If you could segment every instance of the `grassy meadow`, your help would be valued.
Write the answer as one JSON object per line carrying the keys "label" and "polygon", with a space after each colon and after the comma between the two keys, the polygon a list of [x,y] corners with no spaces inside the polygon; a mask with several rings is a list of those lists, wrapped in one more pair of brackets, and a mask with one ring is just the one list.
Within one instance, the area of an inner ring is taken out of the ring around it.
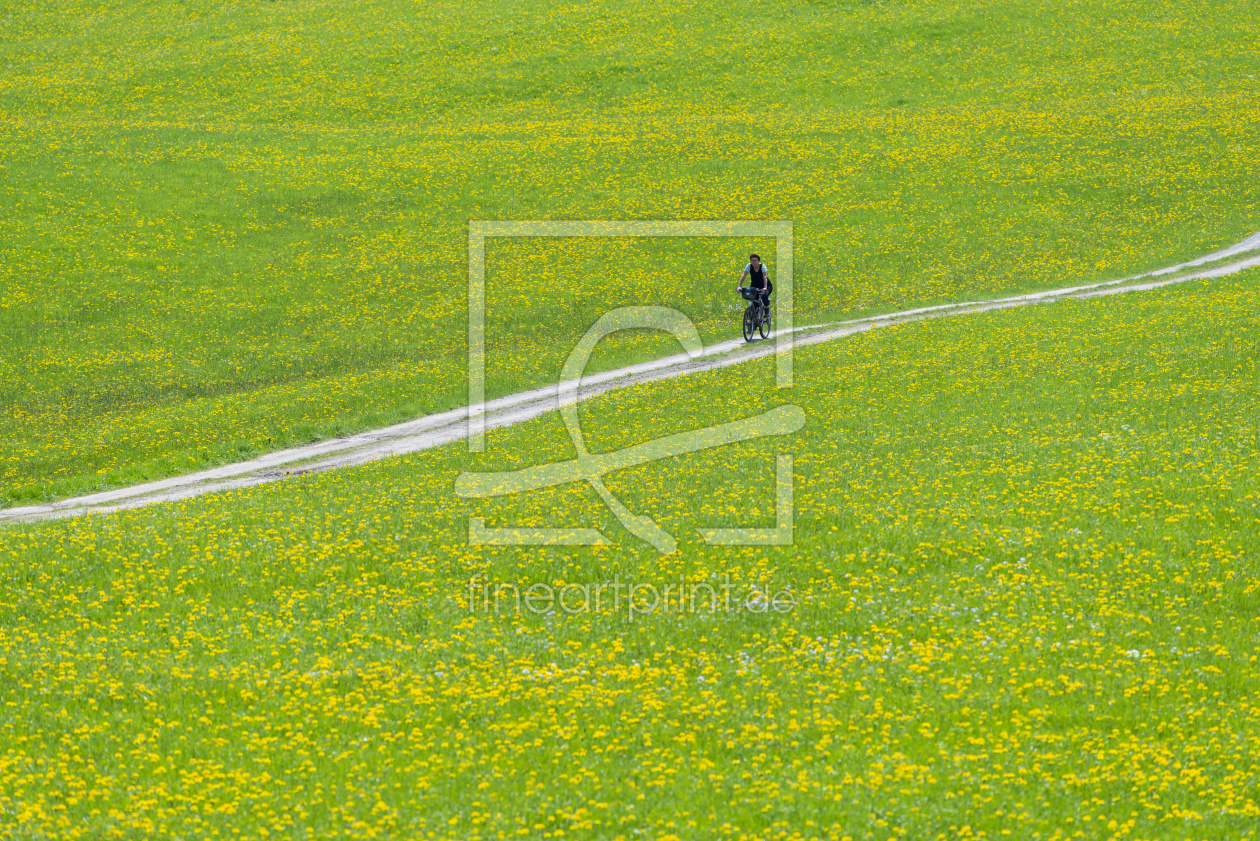
{"label": "grassy meadow", "polygon": [[[31,502],[174,473],[458,405],[465,399],[467,224],[470,219],[784,219],[795,223],[797,321],[1128,275],[1202,253],[1258,229],[1255,118],[1260,88],[1251,54],[1260,23],[1251,2],[916,3],[912,2],[595,3],[567,6],[502,2],[248,2],[213,5],[126,2],[12,3],[0,17],[0,406],[0,504]],[[488,246],[490,393],[552,380],[573,341],[609,306],[656,298],[685,310],[707,339],[739,335],[732,288],[750,244],[698,241],[500,242]],[[608,364],[650,350],[610,343]]]}
{"label": "grassy meadow", "polygon": [[[272,485],[120,514],[6,528],[0,555],[1,810],[14,837],[694,838],[1253,838],[1260,821],[1260,691],[1255,548],[1260,537],[1256,270],[1245,275],[1142,293],[907,325],[798,350],[792,400],[806,411],[807,426],[793,438],[742,444],[636,467],[607,477],[613,494],[679,537],[679,552],[665,556],[623,531],[591,489],[580,484],[490,501],[456,501],[450,489],[461,470],[510,469],[574,456],[556,414],[490,434],[488,453],[473,457],[460,445]],[[772,359],[617,392],[581,407],[591,450],[606,451],[777,406]],[[568,601],[572,608],[488,610],[483,584],[577,586],[611,581],[732,585],[736,610]],[[794,454],[795,545],[720,549],[702,544],[695,528],[772,524],[775,454]],[[490,526],[597,526],[617,542],[608,548],[468,546],[468,516],[484,516]],[[783,594],[787,612],[756,610],[752,592]]]}
{"label": "grassy meadow", "polygon": [[[597,454],[793,404],[806,413],[801,432],[648,463],[606,476],[610,493],[678,538],[667,556],[626,532],[592,488],[580,483],[483,501],[455,496],[457,476],[564,461],[576,454],[558,414],[489,432],[484,455],[457,444],[352,468],[116,514],[0,527],[0,838],[815,839],[1255,839],[1260,833],[1260,369],[1260,270],[1153,290],[906,324],[796,349],[794,387],[776,390],[774,358],[615,391],[579,406],[587,445]],[[1254,3],[787,1],[729,3],[320,2],[284,0],[211,4],[73,1],[0,7],[0,505],[21,504],[185,471],[459,405],[466,399],[467,222],[473,219],[792,220],[797,324],[1127,276],[1203,254],[1260,230]],[[500,239],[486,243],[488,390],[494,396],[554,380],[575,341],[608,308],[644,302],[683,310],[708,342],[738,336],[737,275],[760,239]],[[487,610],[486,588],[572,592],[610,583],[734,591],[734,603],[680,609],[640,593],[624,602]],[[710,547],[696,530],[774,525],[776,458],[793,456],[793,544]],[[604,547],[471,545],[470,519],[492,528],[593,527],[613,540]],[[593,367],[640,359],[672,344],[635,332],[602,343]]]}

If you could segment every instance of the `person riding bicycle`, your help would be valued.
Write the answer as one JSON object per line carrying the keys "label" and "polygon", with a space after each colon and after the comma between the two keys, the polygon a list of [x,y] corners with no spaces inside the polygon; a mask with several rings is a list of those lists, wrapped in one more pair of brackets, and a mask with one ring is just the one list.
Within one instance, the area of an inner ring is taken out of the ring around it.
{"label": "person riding bicycle", "polygon": [[764,290],[760,299],[765,307],[765,317],[768,322],[770,313],[769,299],[773,289],[773,285],[769,278],[768,268],[762,263],[759,255],[754,253],[749,256],[749,261],[742,274],[739,282],[741,289],[745,278],[749,278],[751,288]]}

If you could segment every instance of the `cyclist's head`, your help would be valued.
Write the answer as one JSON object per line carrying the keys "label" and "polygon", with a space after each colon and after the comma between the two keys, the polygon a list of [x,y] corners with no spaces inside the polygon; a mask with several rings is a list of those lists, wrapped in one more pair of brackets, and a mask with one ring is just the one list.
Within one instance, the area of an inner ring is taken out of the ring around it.
{"label": "cyclist's head", "polygon": [[758,254],[754,253],[750,255],[750,261],[754,266],[760,263],[761,258]]}

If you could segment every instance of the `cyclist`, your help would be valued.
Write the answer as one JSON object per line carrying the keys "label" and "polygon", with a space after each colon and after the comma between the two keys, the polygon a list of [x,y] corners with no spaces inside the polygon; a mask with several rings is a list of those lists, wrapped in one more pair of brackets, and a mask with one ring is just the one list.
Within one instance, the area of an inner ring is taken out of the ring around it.
{"label": "cyclist", "polygon": [[750,288],[764,290],[761,297],[762,302],[765,307],[765,318],[769,323],[770,312],[769,299],[773,289],[773,285],[769,278],[768,268],[762,263],[759,255],[754,253],[749,256],[749,262],[742,273],[739,283],[741,288],[745,278],[750,278]]}

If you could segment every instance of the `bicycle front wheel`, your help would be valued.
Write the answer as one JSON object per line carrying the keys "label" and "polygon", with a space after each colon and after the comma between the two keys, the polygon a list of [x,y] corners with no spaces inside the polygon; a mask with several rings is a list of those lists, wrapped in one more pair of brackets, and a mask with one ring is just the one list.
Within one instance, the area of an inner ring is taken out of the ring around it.
{"label": "bicycle front wheel", "polygon": [[770,321],[768,308],[763,307],[760,313],[760,318],[758,326],[760,337],[765,340],[768,336],[770,331]]}
{"label": "bicycle front wheel", "polygon": [[756,326],[754,318],[753,307],[749,306],[745,310],[743,318],[743,335],[746,342],[751,342]]}

